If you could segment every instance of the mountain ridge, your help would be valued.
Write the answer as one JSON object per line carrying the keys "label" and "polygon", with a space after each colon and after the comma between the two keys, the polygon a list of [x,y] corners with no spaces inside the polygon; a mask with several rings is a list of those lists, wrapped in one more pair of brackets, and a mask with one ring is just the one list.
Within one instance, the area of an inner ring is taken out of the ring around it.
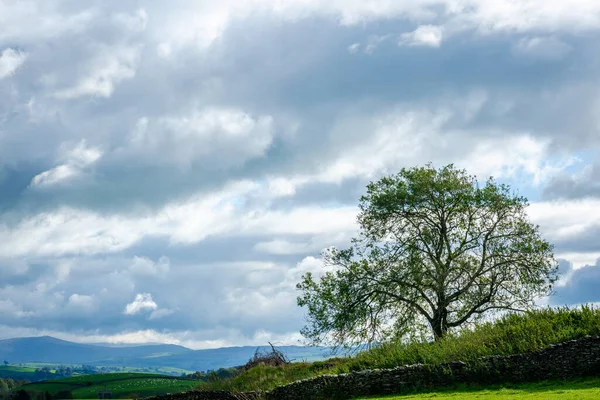
{"label": "mountain ridge", "polygon": [[[28,363],[81,364],[96,366],[113,366],[149,368],[170,367],[193,371],[204,371],[237,366],[245,364],[257,351],[270,351],[270,346],[235,346],[210,349],[203,349],[195,350],[182,346],[170,344],[143,344],[131,346],[115,346],[110,344],[90,343],[76,343],[48,336],[39,336],[35,337],[13,338],[0,340],[0,362],[7,359],[11,364]],[[277,347],[291,360],[296,361],[302,360],[311,361],[325,358],[329,349],[322,347],[292,346]]]}

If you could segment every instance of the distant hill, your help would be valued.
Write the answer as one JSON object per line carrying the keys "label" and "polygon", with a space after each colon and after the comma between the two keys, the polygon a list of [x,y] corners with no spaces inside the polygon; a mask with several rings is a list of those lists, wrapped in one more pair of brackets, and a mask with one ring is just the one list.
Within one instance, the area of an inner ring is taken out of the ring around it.
{"label": "distant hill", "polygon": [[[257,349],[260,351],[270,351],[270,347],[266,346],[255,347],[249,346],[231,347],[212,349],[198,350],[158,357],[137,357],[121,360],[122,364],[132,367],[172,367],[195,371],[205,371],[210,369],[215,370],[222,367],[224,368],[243,365],[254,355]],[[315,361],[324,359],[328,357],[330,353],[329,348],[317,347],[293,346],[278,346],[277,349],[281,351],[292,361]],[[108,360],[94,364],[99,366],[106,365],[115,365]]]}
{"label": "distant hill", "polygon": [[[257,348],[252,346],[234,347],[200,350],[192,350],[182,346],[163,344],[117,346],[106,344],[83,344],[70,342],[47,336],[39,337],[20,338],[0,340],[0,362],[6,360],[12,364],[41,362],[57,364],[85,364],[97,366],[122,366],[147,368],[168,367],[179,368],[192,371],[205,371],[211,369],[225,368],[244,364],[253,356]],[[282,346],[278,347],[291,361],[313,361],[326,358],[329,352],[327,348],[296,346]],[[259,347],[261,351],[269,350],[269,347]]]}
{"label": "distant hill", "polygon": [[103,345],[74,343],[47,336],[34,337],[0,340],[0,361],[7,360],[12,364],[32,362],[43,362],[73,364],[89,364],[94,365],[95,362],[137,357],[143,357],[162,356],[193,351],[182,346],[162,344],[158,345],[149,345],[118,347]]}

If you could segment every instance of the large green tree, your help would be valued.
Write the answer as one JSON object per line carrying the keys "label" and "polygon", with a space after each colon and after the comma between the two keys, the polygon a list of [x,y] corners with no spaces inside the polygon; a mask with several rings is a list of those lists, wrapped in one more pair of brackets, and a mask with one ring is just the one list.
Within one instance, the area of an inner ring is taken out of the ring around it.
{"label": "large green tree", "polygon": [[450,165],[437,170],[429,164],[424,167],[404,169],[396,175],[385,177],[367,186],[367,194],[360,199],[358,221],[360,233],[349,249],[341,250],[333,248],[324,253],[324,259],[330,270],[317,279],[310,273],[305,274],[297,287],[301,292],[297,304],[307,308],[308,322],[301,332],[314,344],[352,345],[376,342],[405,335],[420,326],[438,340],[450,329],[457,328],[487,314],[504,310],[520,311],[532,307],[535,299],[550,293],[557,276],[557,264],[553,255],[553,246],[541,237],[538,227],[530,222],[526,214],[527,200],[523,197],[513,194],[507,185],[499,184],[491,178],[481,186],[475,177]]}

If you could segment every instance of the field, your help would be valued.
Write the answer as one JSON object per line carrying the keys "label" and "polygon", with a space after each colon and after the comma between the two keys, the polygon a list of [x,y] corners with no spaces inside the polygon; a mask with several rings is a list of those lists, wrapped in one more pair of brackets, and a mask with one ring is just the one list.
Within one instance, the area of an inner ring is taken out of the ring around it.
{"label": "field", "polygon": [[53,381],[46,381],[29,384],[20,388],[30,392],[48,392],[53,395],[60,391],[69,390],[73,393],[73,397],[82,399],[98,397],[97,392],[103,390],[110,390],[113,394],[113,398],[122,398],[145,397],[163,393],[172,393],[190,390],[199,383],[194,380],[186,379],[154,374],[126,373],[115,373],[111,374],[101,374],[82,376],[69,378]]}
{"label": "field", "polygon": [[25,373],[34,372],[35,368],[26,366],[14,366],[11,365],[7,366],[0,366],[0,376],[3,372],[6,373]]}
{"label": "field", "polygon": [[32,378],[34,374],[35,368],[20,366],[7,365],[9,366],[0,365],[0,378],[7,378],[9,377],[15,379],[27,379],[27,380]]}
{"label": "field", "polygon": [[443,400],[457,400],[461,399],[470,400],[514,400],[518,399],[533,400],[591,400],[600,398],[600,378],[590,378],[588,379],[582,379],[566,381],[546,382],[531,384],[515,385],[507,387],[490,387],[483,389],[472,388],[459,390],[434,392],[413,395],[367,398],[371,400],[424,400],[428,399]]}

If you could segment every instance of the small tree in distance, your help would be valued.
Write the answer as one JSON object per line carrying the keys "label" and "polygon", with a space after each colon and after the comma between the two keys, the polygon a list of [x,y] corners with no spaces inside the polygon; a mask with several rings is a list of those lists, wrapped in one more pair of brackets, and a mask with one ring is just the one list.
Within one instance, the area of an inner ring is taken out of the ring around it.
{"label": "small tree in distance", "polygon": [[482,188],[474,177],[449,165],[438,170],[429,165],[420,168],[404,169],[395,176],[389,176],[367,186],[367,194],[360,199],[358,221],[361,233],[347,250],[330,249],[324,253],[324,262],[335,269],[316,280],[311,273],[305,274],[297,287],[301,292],[297,305],[307,308],[308,323],[301,332],[313,344],[354,345],[377,342],[395,337],[401,337],[417,329],[427,329],[436,340],[443,338],[449,329],[456,328],[492,312],[504,310],[521,311],[531,307],[535,299],[550,293],[557,276],[558,266],[553,255],[553,246],[541,237],[538,227],[529,222],[526,213],[527,199],[511,194],[508,186],[496,183],[491,177]]}

